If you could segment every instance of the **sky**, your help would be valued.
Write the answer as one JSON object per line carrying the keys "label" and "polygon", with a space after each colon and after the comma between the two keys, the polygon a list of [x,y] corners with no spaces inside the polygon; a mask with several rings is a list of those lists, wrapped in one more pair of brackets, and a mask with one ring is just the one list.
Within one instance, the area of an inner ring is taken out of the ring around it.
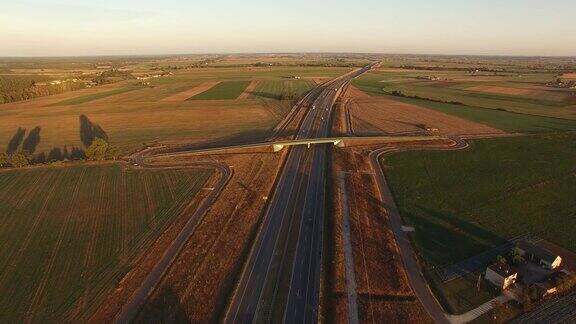
{"label": "sky", "polygon": [[218,53],[329,52],[443,54],[516,55],[576,56],[576,0],[350,0],[287,0],[279,2],[272,0],[29,0],[0,0],[0,56],[61,56]]}

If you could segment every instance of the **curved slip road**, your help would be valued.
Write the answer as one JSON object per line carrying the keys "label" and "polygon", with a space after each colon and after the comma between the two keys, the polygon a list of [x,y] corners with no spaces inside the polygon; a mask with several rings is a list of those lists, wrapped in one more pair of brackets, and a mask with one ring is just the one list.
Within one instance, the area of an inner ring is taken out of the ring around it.
{"label": "curved slip road", "polygon": [[417,150],[452,150],[465,149],[468,145],[466,142],[458,138],[452,138],[454,145],[446,148],[419,147],[399,148],[382,148],[371,152],[369,156],[371,166],[376,176],[376,180],[380,198],[384,208],[388,211],[388,215],[391,226],[409,281],[410,285],[427,313],[437,323],[450,323],[446,313],[435,297],[421,271],[416,254],[413,249],[408,236],[402,229],[402,220],[400,214],[386,180],[385,175],[380,163],[380,158],[384,155],[402,151]]}

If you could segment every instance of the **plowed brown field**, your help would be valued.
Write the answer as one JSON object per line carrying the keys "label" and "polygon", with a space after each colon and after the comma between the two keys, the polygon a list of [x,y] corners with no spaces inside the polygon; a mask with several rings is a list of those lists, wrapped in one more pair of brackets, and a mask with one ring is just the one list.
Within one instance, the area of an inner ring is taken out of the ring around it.
{"label": "plowed brown field", "polygon": [[353,133],[357,135],[377,135],[411,133],[420,133],[424,134],[429,133],[443,135],[494,134],[503,133],[503,131],[481,124],[433,110],[385,98],[372,98],[370,99],[354,99],[350,100],[348,106],[349,121]]}

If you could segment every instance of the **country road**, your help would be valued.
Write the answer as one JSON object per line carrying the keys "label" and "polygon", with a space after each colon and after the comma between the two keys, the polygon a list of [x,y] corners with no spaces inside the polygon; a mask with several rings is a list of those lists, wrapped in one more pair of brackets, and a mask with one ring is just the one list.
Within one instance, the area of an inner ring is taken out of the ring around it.
{"label": "country road", "polygon": [[[315,323],[318,319],[318,313],[320,282],[320,273],[322,261],[322,229],[324,220],[326,165],[326,146],[323,144],[309,147],[297,146],[292,148],[288,155],[277,186],[267,207],[262,226],[244,269],[224,319],[224,323],[275,321],[306,323]],[[354,78],[369,70],[372,66],[367,66],[320,85],[305,102],[307,110],[296,138],[301,139],[326,137],[329,130],[332,108],[342,89]]]}

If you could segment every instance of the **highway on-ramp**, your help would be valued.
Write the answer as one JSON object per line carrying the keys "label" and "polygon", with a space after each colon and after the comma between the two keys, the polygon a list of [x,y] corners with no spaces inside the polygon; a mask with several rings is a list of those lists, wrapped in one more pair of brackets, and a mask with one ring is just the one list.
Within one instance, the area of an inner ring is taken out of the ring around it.
{"label": "highway on-ramp", "polygon": [[[304,323],[315,323],[318,319],[318,313],[320,282],[320,274],[322,259],[322,230],[325,204],[326,154],[326,144],[308,147],[294,146],[289,152],[277,185],[267,207],[262,225],[239,281],[224,319],[225,323],[242,323],[278,321]],[[296,139],[321,138],[328,136],[332,108],[342,89],[354,78],[369,70],[372,66],[367,66],[323,84],[307,99],[306,112]],[[282,279],[289,280],[288,287]]]}

